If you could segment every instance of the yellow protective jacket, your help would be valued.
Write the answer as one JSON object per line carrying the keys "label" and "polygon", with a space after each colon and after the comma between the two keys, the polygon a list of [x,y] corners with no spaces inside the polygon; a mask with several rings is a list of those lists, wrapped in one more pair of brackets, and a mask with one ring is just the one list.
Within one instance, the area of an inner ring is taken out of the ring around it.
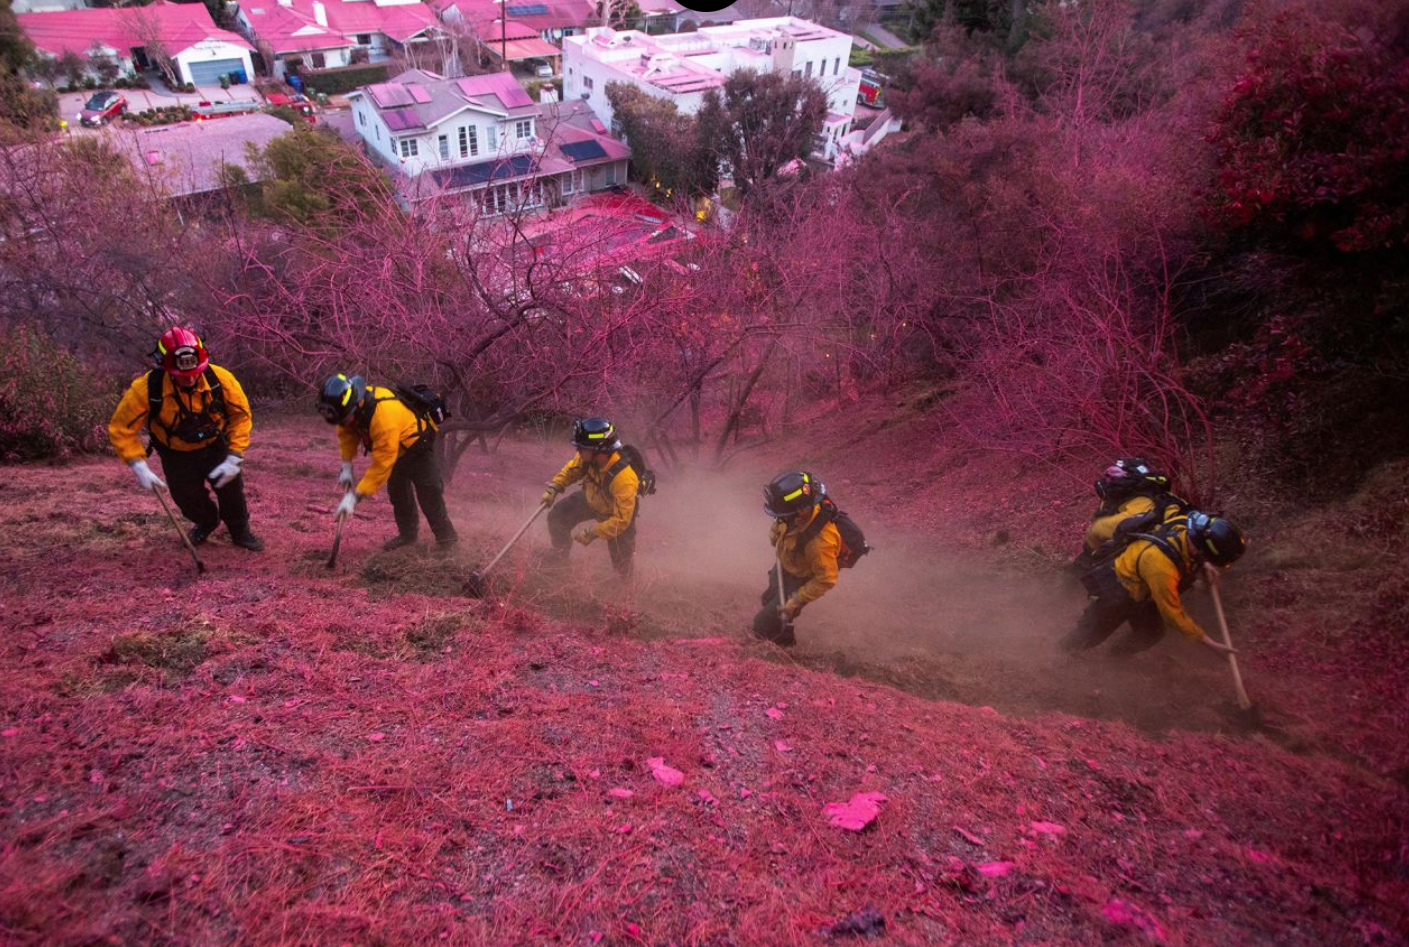
{"label": "yellow protective jacket", "polygon": [[575,483],[582,482],[587,505],[598,517],[598,523],[593,529],[598,538],[611,539],[626,531],[631,524],[636,508],[639,483],[639,477],[628,464],[615,477],[608,481],[609,470],[622,458],[620,452],[614,452],[604,467],[592,463],[584,465],[576,455],[549,482],[561,492]]}
{"label": "yellow protective jacket", "polygon": [[1113,538],[1116,528],[1124,519],[1146,513],[1154,508],[1154,500],[1149,496],[1138,495],[1130,497],[1123,501],[1114,513],[1103,515],[1099,512],[1092,520],[1088,528],[1085,539],[1086,549],[1093,551],[1103,543]]}
{"label": "yellow protective jacket", "polygon": [[[1136,539],[1114,560],[1115,573],[1122,585],[1136,601],[1153,600],[1166,624],[1197,642],[1206,636],[1205,632],[1184,610],[1180,594],[1181,570],[1164,551],[1148,540]],[[1161,535],[1179,554],[1185,571],[1192,575],[1194,568],[1194,561],[1189,549],[1186,529],[1176,526]]]}
{"label": "yellow protective jacket", "polygon": [[795,523],[791,529],[781,520],[774,523],[770,531],[770,540],[774,546],[777,558],[786,572],[807,581],[792,597],[801,606],[821,597],[837,583],[839,574],[838,557],[841,545],[840,533],[834,522],[826,522],[802,548],[798,549],[798,539],[820,513],[821,507],[814,507],[810,516]]}
{"label": "yellow protective jacket", "polygon": [[404,451],[415,445],[428,427],[412,410],[400,401],[391,389],[368,385],[367,396],[375,401],[375,407],[365,424],[360,420],[361,410],[355,412],[349,422],[339,425],[337,429],[341,459],[349,462],[354,459],[359,446],[365,447],[371,455],[371,464],[355,488],[357,494],[364,497],[372,496],[385,485],[395,464]]}
{"label": "yellow protective jacket", "polygon": [[148,426],[152,437],[162,445],[174,451],[187,452],[209,448],[210,442],[190,443],[167,433],[166,428],[176,424],[181,407],[190,415],[209,414],[222,431],[231,454],[243,455],[249,447],[252,424],[252,416],[248,400],[239,383],[229,371],[212,364],[211,368],[222,386],[225,414],[210,409],[212,398],[210,386],[202,374],[191,389],[181,389],[167,372],[161,373],[163,391],[162,402],[157,423],[148,425],[149,404],[148,373],[138,376],[123,395],[109,422],[110,441],[117,455],[125,462],[144,459],[147,452],[138,437],[143,426]]}

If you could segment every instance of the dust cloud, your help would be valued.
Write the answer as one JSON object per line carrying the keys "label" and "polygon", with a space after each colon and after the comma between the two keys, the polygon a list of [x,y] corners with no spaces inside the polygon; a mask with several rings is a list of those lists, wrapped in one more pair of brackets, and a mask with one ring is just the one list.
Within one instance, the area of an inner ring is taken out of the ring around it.
{"label": "dust cloud", "polygon": [[[875,551],[842,575],[836,588],[804,611],[797,623],[798,646],[786,651],[761,643],[751,645],[761,657],[888,683],[921,696],[948,699],[1020,715],[1053,711],[1126,721],[1145,729],[1224,729],[1228,719],[1222,666],[1216,657],[1173,635],[1146,654],[1123,660],[1109,657],[1105,648],[1077,656],[1062,655],[1055,646],[1085,607],[1085,594],[1070,576],[997,567],[983,556],[946,543],[946,536],[907,530],[887,515],[832,489],[833,499],[861,525]],[[773,561],[767,538],[770,521],[762,509],[762,485],[779,471],[757,463],[724,472],[700,467],[662,470],[659,493],[641,500],[635,579],[623,583],[611,569],[604,547],[574,548],[567,572],[545,578],[534,573],[548,545],[545,517],[540,518],[500,569],[509,574],[500,584],[551,616],[572,621],[622,620],[629,633],[642,638],[746,637]],[[532,513],[546,480],[572,456],[567,444],[507,441],[495,455],[470,454],[450,491],[451,511],[487,536],[483,554],[489,558]]]}

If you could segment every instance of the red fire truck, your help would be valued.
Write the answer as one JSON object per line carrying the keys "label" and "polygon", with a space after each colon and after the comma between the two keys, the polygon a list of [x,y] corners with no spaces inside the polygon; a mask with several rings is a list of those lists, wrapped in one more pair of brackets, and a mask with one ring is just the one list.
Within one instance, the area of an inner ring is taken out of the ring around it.
{"label": "red fire truck", "polygon": [[863,70],[858,93],[858,102],[874,108],[884,108],[884,88],[886,80],[885,76],[872,70]]}

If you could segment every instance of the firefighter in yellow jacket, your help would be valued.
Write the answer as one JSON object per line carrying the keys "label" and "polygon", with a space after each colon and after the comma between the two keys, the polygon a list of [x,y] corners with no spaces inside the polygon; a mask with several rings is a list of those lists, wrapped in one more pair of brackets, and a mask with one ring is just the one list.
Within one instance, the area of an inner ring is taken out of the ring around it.
{"label": "firefighter in yellow jacket", "polygon": [[[147,453],[138,436],[144,425],[150,432],[150,448],[158,454],[172,497],[184,516],[194,524],[187,535],[195,546],[204,542],[223,520],[233,544],[258,552],[264,545],[251,531],[241,466],[250,442],[252,419],[249,403],[238,381],[228,370],[210,363],[205,346],[194,332],[177,326],[161,336],[154,354],[161,365],[132,381],[109,422],[109,437],[116,454],[130,466],[140,488],[151,491],[169,488],[146,464]],[[214,489],[216,500],[212,500],[207,488]]]}
{"label": "firefighter in yellow jacket", "polygon": [[[808,471],[781,474],[764,487],[764,511],[775,520],[769,535],[776,557],[775,566],[769,570],[769,586],[761,597],[762,607],[754,619],[754,635],[787,647],[796,644],[792,622],[807,604],[820,598],[837,584],[842,538],[834,520],[835,507],[826,496],[825,486]],[[783,585],[781,595],[778,586],[780,570]]]}
{"label": "firefighter in yellow jacket", "polygon": [[[603,417],[580,419],[575,424],[571,441],[577,454],[550,480],[541,502],[552,509],[548,517],[548,527],[554,550],[561,559],[567,558],[573,540],[585,546],[599,539],[606,539],[612,565],[624,576],[630,576],[635,548],[640,478],[622,452],[623,447],[611,422]],[[553,507],[557,497],[578,481],[584,487]],[[574,532],[576,526],[590,520],[594,522]]]}
{"label": "firefighter in yellow jacket", "polygon": [[1128,621],[1133,632],[1112,649],[1114,654],[1129,655],[1143,651],[1159,641],[1168,625],[1194,641],[1224,653],[1230,649],[1210,638],[1183,608],[1181,593],[1191,586],[1203,562],[1225,569],[1244,554],[1246,543],[1241,531],[1224,517],[1193,510],[1127,536],[1128,544],[1114,557],[1082,578],[1092,598],[1076,627],[1060,644],[1064,651],[1075,652],[1097,647]]}
{"label": "firefighter in yellow jacket", "polygon": [[[368,385],[362,376],[337,374],[326,379],[319,390],[318,411],[329,424],[336,424],[342,465],[338,483],[347,491],[335,514],[340,519],[351,516],[358,502],[369,498],[385,485],[391,502],[398,533],[382,546],[388,551],[417,543],[419,532],[418,504],[430,525],[439,550],[448,551],[458,543],[458,536],[445,507],[443,479],[433,450],[437,429],[431,421],[420,416],[391,389]],[[359,445],[371,454],[371,463],[359,482],[354,479],[353,462]]]}

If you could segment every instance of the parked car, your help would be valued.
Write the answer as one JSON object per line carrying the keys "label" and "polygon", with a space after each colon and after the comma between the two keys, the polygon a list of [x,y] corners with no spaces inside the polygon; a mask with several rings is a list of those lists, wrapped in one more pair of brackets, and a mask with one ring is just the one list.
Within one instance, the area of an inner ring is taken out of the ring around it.
{"label": "parked car", "polygon": [[91,96],[80,113],[80,121],[82,125],[97,127],[126,112],[128,103],[125,97],[113,91],[100,91]]}
{"label": "parked car", "polygon": [[265,98],[271,108],[289,108],[299,113],[308,123],[316,123],[317,119],[311,102],[302,94],[289,95],[282,93],[268,93]]}
{"label": "parked car", "polygon": [[533,72],[536,77],[541,78],[551,78],[555,75],[552,66],[548,62],[538,61],[533,64]]}

